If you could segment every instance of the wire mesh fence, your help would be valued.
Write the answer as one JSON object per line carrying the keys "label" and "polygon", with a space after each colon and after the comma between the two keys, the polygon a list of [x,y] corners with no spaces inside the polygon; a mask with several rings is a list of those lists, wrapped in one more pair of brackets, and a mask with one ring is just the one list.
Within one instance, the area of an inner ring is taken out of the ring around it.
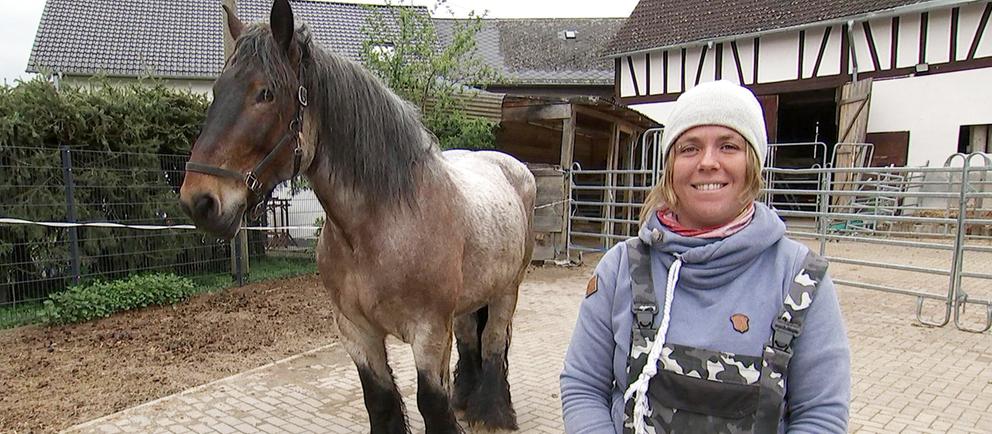
{"label": "wire mesh fence", "polygon": [[[179,209],[178,196],[188,156],[84,150],[76,151],[69,148],[0,147],[0,267],[0,309],[38,301],[73,284],[97,279],[110,280],[136,273],[158,271],[190,276],[232,272],[232,244],[187,227],[192,223]],[[254,230],[247,231],[247,256],[253,260],[288,250],[305,255],[312,247],[316,231],[314,225],[324,214],[309,190],[281,186],[275,193],[265,217],[252,225]],[[298,227],[293,229],[270,229],[274,224]],[[109,222],[125,227],[100,227]]]}

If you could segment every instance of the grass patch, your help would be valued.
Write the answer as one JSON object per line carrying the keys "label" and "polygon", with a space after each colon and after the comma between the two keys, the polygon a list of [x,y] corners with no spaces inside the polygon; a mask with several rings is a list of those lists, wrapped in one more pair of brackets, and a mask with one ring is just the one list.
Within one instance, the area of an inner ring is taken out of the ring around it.
{"label": "grass patch", "polygon": [[42,322],[44,318],[44,307],[42,301],[36,301],[17,305],[0,307],[0,329],[7,329],[35,323]]}
{"label": "grass patch", "polygon": [[59,325],[82,322],[106,317],[118,312],[153,306],[174,304],[184,301],[198,291],[190,279],[173,274],[156,273],[135,275],[127,278],[108,282],[98,281],[72,287],[64,291],[50,295],[44,302],[44,319],[46,323]]}

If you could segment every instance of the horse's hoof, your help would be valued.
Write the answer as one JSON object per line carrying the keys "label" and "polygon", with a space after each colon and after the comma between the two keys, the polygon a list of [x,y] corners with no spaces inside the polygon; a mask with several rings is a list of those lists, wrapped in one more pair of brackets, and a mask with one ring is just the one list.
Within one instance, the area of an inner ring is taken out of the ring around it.
{"label": "horse's hoof", "polygon": [[465,420],[471,425],[480,425],[490,429],[514,430],[518,429],[515,412],[510,406],[488,405],[476,405],[479,403],[471,403],[465,411]]}

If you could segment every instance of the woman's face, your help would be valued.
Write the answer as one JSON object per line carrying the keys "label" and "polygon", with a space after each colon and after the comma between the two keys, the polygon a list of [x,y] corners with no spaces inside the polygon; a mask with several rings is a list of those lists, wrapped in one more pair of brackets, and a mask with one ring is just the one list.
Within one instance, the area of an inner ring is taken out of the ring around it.
{"label": "woman's face", "polygon": [[740,197],[746,189],[747,151],[747,142],[739,133],[726,127],[709,125],[691,128],[682,134],[673,145],[671,157],[673,161],[673,182],[674,192],[678,200],[678,207],[675,211],[681,225],[696,229],[718,226],[728,223],[740,213],[744,205]]}

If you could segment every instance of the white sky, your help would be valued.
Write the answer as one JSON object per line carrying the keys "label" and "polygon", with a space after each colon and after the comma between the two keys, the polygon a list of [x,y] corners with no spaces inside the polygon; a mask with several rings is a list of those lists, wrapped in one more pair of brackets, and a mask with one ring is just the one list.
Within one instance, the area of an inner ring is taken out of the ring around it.
{"label": "white sky", "polygon": [[[628,17],[639,0],[448,0],[447,5],[457,17],[464,17],[471,11],[478,13],[487,12],[487,17],[499,18],[554,17]],[[12,84],[15,79],[27,79],[31,77],[25,71],[36,31],[46,0],[0,0],[0,72],[0,83],[4,82]],[[434,6],[434,0],[412,0],[415,5]],[[382,1],[338,0],[350,3],[382,3]],[[446,17],[453,16],[447,13],[440,13],[436,16]],[[407,2],[393,1],[394,5]]]}

